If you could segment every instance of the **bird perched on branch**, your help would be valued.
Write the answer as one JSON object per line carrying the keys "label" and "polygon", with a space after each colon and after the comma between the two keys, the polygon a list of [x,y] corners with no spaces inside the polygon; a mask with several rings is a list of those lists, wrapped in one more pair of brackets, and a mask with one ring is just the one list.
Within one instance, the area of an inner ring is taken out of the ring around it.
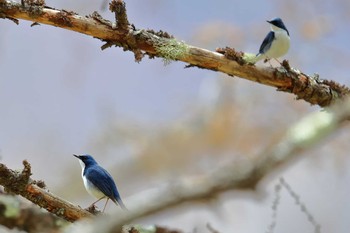
{"label": "bird perched on branch", "polygon": [[110,198],[117,206],[119,204],[122,209],[126,209],[126,208],[122,201],[114,181],[111,175],[95,161],[93,157],[89,155],[72,155],[79,159],[80,164],[82,168],[82,176],[84,183],[85,188],[90,195],[99,199],[90,205],[92,206],[102,199],[107,198],[103,211],[103,213]]}
{"label": "bird perched on branch", "polygon": [[283,56],[288,52],[290,45],[290,38],[288,29],[286,27],[283,22],[280,18],[275,18],[271,20],[266,21],[271,25],[271,31],[267,34],[260,47],[259,52],[256,56],[250,59],[249,58],[249,62],[255,63],[260,60],[265,59],[269,60],[273,58],[276,59]]}

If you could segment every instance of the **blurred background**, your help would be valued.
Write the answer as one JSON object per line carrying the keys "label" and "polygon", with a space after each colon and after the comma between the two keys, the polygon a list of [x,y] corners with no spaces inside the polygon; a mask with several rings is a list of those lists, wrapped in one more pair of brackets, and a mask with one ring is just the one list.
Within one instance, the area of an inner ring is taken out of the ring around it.
{"label": "blurred background", "polygon": [[[113,175],[126,205],[130,197],[177,179],[205,173],[231,161],[257,156],[263,149],[272,145],[280,138],[289,126],[312,111],[320,111],[319,107],[295,100],[293,95],[278,92],[272,88],[214,72],[195,68],[185,69],[183,62],[174,62],[165,67],[161,59],[143,59],[141,63],[135,63],[133,54],[116,47],[101,51],[102,42],[91,37],[54,27],[43,25],[30,27],[31,22],[21,21],[19,26],[8,20],[0,20],[0,161],[12,168],[22,169],[21,161],[27,158],[32,165],[34,179],[44,179],[50,191],[73,203],[86,207],[95,200],[85,191],[81,178],[81,167],[72,154],[90,154]],[[321,78],[330,79],[349,86],[350,34],[350,0],[322,1],[273,0],[263,1],[197,1],[126,0],[129,21],[139,28],[167,31],[186,43],[211,50],[227,46],[247,52],[256,53],[264,37],[270,29],[266,20],[279,16],[283,19],[291,35],[291,49],[286,57],[292,66],[308,74],[318,73]],[[185,204],[142,220],[141,223],[162,225],[190,232],[195,230],[206,232],[206,224],[210,223],[218,232],[265,232],[271,221],[274,187],[280,177],[284,177],[305,204],[324,232],[349,232],[350,203],[348,199],[350,180],[348,152],[349,148],[349,125],[345,126],[321,145],[301,155],[301,159],[262,181],[261,192],[232,191],[223,194],[214,202]],[[282,190],[275,232],[311,232],[313,227],[288,193]],[[53,0],[45,2],[48,6],[74,11],[85,16],[96,10],[104,17],[113,20],[114,16],[103,8],[107,3],[95,0]],[[115,207],[110,203],[106,212],[112,212]]]}

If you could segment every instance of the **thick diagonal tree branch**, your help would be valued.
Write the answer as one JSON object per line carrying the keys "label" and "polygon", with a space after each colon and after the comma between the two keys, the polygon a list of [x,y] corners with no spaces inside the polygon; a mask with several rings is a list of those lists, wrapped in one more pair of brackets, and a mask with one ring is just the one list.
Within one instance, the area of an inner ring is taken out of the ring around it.
{"label": "thick diagonal tree branch", "polygon": [[278,68],[266,67],[258,67],[247,63],[243,58],[244,53],[236,51],[230,48],[223,48],[219,49],[215,52],[189,45],[177,40],[165,32],[155,32],[151,30],[136,29],[129,21],[126,14],[125,3],[120,0],[113,0],[110,5],[110,9],[116,14],[117,23],[113,23],[104,19],[99,15],[96,12],[89,16],[81,16],[74,12],[66,10],[59,10],[45,6],[43,0],[23,0],[22,4],[6,0],[0,0],[0,18],[6,18],[17,22],[18,19],[22,19],[63,28],[85,34],[99,39],[107,43],[101,48],[106,48],[112,46],[118,46],[135,54],[136,61],[141,61],[144,55],[148,55],[151,57],[161,57],[167,62],[175,60],[182,61],[188,63],[187,67],[197,67],[222,72],[231,76],[236,76],[265,85],[274,87],[281,91],[295,94],[298,99],[302,99],[312,104],[316,104],[322,107],[330,105],[336,99],[342,98],[350,93],[350,89],[332,81],[322,80],[317,76],[309,76],[295,69],[290,67],[288,62],[284,61],[282,66]]}

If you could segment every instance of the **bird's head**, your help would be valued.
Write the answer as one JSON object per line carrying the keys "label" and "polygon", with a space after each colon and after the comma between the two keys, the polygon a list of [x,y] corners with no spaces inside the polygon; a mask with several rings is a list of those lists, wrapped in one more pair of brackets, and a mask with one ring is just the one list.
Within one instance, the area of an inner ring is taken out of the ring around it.
{"label": "bird's head", "polygon": [[289,33],[286,27],[281,19],[282,18],[275,18],[271,20],[267,20],[267,22],[271,24],[272,30],[285,30],[288,34],[289,36]]}
{"label": "bird's head", "polygon": [[83,155],[78,155],[72,154],[77,158],[78,158],[82,168],[84,169],[87,165],[88,166],[92,165],[97,164],[97,163],[92,156],[87,154]]}

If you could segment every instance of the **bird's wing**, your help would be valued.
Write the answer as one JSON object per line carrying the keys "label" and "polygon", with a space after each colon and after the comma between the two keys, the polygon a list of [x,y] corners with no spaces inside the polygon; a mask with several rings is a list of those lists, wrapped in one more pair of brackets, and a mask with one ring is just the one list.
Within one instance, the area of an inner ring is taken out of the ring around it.
{"label": "bird's wing", "polygon": [[270,31],[266,36],[261,45],[259,50],[259,54],[263,54],[269,49],[270,49],[272,42],[275,38],[275,35],[273,31]]}
{"label": "bird's wing", "polygon": [[101,167],[94,167],[96,166],[87,169],[89,170],[85,172],[85,177],[97,188],[108,197],[112,199],[115,199],[114,194],[114,187],[116,190],[116,187],[112,177],[111,176],[106,170]]}
{"label": "bird's wing", "polygon": [[99,166],[99,167],[94,166],[89,168],[88,172],[85,173],[86,178],[103,193],[109,198],[116,204],[118,203],[119,204],[121,208],[126,209],[125,205],[124,204],[121,199],[120,195],[113,179],[109,173],[106,170]]}

